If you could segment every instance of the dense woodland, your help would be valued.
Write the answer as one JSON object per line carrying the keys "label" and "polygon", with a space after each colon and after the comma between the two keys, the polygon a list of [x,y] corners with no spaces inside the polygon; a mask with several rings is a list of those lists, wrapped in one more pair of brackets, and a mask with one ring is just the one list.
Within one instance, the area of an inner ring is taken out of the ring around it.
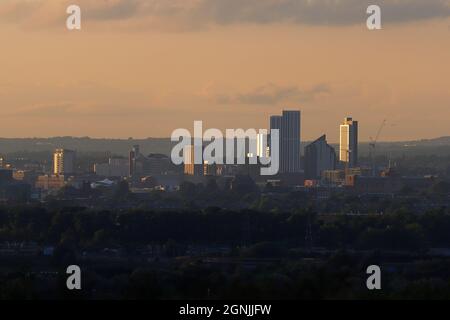
{"label": "dense woodland", "polygon": [[238,247],[263,242],[283,243],[282,248],[305,246],[305,233],[311,234],[313,247],[369,249],[425,249],[431,247],[443,247],[450,248],[450,215],[447,209],[435,210],[418,215],[402,211],[380,215],[347,216],[343,215],[330,216],[319,215],[310,209],[299,209],[292,212],[282,212],[276,213],[251,210],[233,211],[214,208],[199,210],[173,211],[118,210],[114,211],[93,211],[82,208],[67,208],[54,211],[41,207],[0,207],[0,242],[11,241],[33,241],[45,245],[69,245],[75,249],[115,247],[132,248],[139,245],[172,241],[183,244],[223,244]]}
{"label": "dense woodland", "polygon": [[[36,241],[43,244],[56,246],[53,257],[0,257],[0,299],[51,299],[55,298],[98,299],[263,299],[343,299],[450,298],[450,258],[427,256],[430,247],[450,247],[450,213],[444,209],[417,215],[401,212],[379,216],[354,216],[322,217],[309,210],[274,214],[249,210],[237,212],[214,209],[178,212],[132,211],[91,211],[75,208],[53,211],[42,208],[0,208],[0,241]],[[68,264],[79,264],[83,270],[83,291],[74,293],[65,290],[65,268]],[[371,264],[383,265],[383,291],[370,293],[365,287],[365,268]],[[223,255],[188,255],[187,249],[191,244],[228,245],[231,250]],[[122,257],[84,258],[82,252],[101,252],[106,248],[122,248]],[[164,249],[157,258],[148,259],[138,253],[138,248],[150,244],[161,244]],[[237,262],[221,264],[207,262],[215,257]],[[319,247],[333,249],[324,251]]]}

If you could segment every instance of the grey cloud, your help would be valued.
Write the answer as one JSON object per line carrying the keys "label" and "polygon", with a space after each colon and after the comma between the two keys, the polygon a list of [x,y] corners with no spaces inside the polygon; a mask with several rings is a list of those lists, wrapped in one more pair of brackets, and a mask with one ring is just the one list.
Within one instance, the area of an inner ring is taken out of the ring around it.
{"label": "grey cloud", "polygon": [[[78,4],[83,8],[83,15],[87,21],[98,21],[98,22],[135,19],[144,21],[141,25],[147,28],[189,30],[204,28],[213,25],[291,23],[305,25],[330,25],[334,26],[360,24],[364,23],[366,18],[366,8],[371,4],[378,4],[382,7],[383,23],[403,23],[438,18],[445,18],[450,17],[450,0],[292,0],[106,0],[102,1],[94,0],[79,0]],[[20,22],[27,16],[31,15],[35,12],[48,10],[49,14],[54,14],[56,10],[50,9],[52,5],[64,6],[73,2],[68,0],[38,0],[27,2],[20,0],[4,0],[0,5],[0,17],[5,20]]]}
{"label": "grey cloud", "polygon": [[183,0],[119,0],[113,6],[109,6],[103,14],[103,18],[109,17],[113,19],[118,16],[129,17],[133,14],[157,18],[175,19],[174,23],[179,24],[178,20],[182,20],[184,26],[195,25],[201,25],[205,26],[214,24],[225,25],[240,23],[265,24],[274,23],[293,23],[309,25],[350,25],[364,22],[366,17],[366,10],[369,5],[376,4],[381,5],[384,22],[404,22],[436,18],[450,17],[450,0],[381,0],[377,1],[369,0]]}
{"label": "grey cloud", "polygon": [[[119,20],[131,18],[138,16],[143,5],[142,1],[136,0],[123,0],[112,2],[98,3],[93,6],[90,6],[90,0],[86,1],[86,10],[83,11],[85,18],[89,20]],[[81,3],[81,7],[83,8],[83,3]]]}
{"label": "grey cloud", "polygon": [[294,86],[288,86],[284,87],[271,84],[262,86],[250,92],[233,95],[218,95],[216,100],[222,104],[236,104],[259,105],[274,105],[285,102],[305,102],[313,100],[320,94],[327,94],[331,91],[328,85],[324,84],[320,84],[310,88],[304,89]]}
{"label": "grey cloud", "polygon": [[448,0],[383,0],[379,1],[365,0],[225,0],[203,0],[195,10],[194,15],[212,22],[221,24],[242,23],[260,23],[290,22],[309,25],[347,25],[365,22],[366,10],[370,4],[378,4],[382,8],[383,22],[403,22],[450,16],[450,5]]}

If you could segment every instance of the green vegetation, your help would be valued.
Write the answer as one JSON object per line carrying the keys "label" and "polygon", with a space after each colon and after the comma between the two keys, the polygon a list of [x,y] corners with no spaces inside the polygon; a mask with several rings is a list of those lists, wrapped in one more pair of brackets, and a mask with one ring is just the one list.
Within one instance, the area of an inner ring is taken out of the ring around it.
{"label": "green vegetation", "polygon": [[58,245],[69,243],[77,249],[112,247],[130,247],[152,243],[165,243],[170,240],[185,244],[224,244],[232,246],[240,246],[268,241],[275,242],[282,242],[289,246],[304,246],[306,230],[309,229],[313,240],[312,246],[336,249],[340,248],[410,250],[425,249],[429,247],[450,247],[450,216],[448,209],[434,210],[421,215],[411,214],[402,210],[390,214],[353,216],[345,215],[318,215],[310,209],[299,209],[292,212],[270,212],[250,210],[235,211],[216,208],[209,208],[201,210],[129,210],[99,211],[76,207],[52,210],[41,207],[0,207],[0,242],[9,241],[33,241],[45,245]]}
{"label": "green vegetation", "polygon": [[[437,299],[450,297],[450,258],[427,255],[428,248],[450,248],[450,213],[447,209],[435,210],[418,215],[400,210],[389,214],[357,216],[343,215],[319,215],[310,209],[281,212],[242,210],[237,211],[212,208],[201,210],[125,210],[101,211],[70,207],[55,210],[41,207],[22,206],[18,207],[0,207],[0,243],[36,243],[42,247],[51,245],[55,247],[54,255],[12,256],[0,255],[0,299],[227,299],[381,299],[418,298]],[[79,264],[83,271],[83,291],[76,293],[65,290],[65,268],[70,264]],[[381,264],[383,271],[383,291],[370,293],[365,287],[366,269],[369,264]],[[159,249],[148,253],[149,247]],[[228,248],[225,252],[216,248]]]}

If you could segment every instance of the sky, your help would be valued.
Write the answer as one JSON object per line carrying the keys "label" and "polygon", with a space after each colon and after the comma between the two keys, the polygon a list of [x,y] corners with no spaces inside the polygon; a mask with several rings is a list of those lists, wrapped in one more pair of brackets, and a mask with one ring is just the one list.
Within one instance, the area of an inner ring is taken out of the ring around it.
{"label": "sky", "polygon": [[[450,135],[450,0],[393,0],[375,1],[353,0],[0,0],[0,137],[81,136],[123,138],[169,137],[174,129],[185,128],[193,131],[193,120],[203,120],[205,128],[268,128],[269,116],[287,109],[302,110],[302,140],[313,140],[325,133],[331,143],[338,141],[339,125],[345,117],[351,116],[360,122],[360,140],[365,141],[374,136],[384,119],[388,121],[379,139],[385,141],[423,139]],[[369,31],[366,26],[366,6],[377,3],[382,9],[382,30]],[[66,30],[67,5],[79,4],[82,14],[82,28],[79,32]]]}

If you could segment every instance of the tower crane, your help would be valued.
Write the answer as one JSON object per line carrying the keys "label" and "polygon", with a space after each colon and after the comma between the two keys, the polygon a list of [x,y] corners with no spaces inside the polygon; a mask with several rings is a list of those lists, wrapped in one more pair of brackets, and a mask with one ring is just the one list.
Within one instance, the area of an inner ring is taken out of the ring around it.
{"label": "tower crane", "polygon": [[381,133],[387,122],[387,121],[388,120],[384,119],[378,130],[376,135],[375,138],[371,137],[370,138],[369,149],[370,147],[370,156],[372,164],[372,175],[375,176],[375,156],[376,146]]}

